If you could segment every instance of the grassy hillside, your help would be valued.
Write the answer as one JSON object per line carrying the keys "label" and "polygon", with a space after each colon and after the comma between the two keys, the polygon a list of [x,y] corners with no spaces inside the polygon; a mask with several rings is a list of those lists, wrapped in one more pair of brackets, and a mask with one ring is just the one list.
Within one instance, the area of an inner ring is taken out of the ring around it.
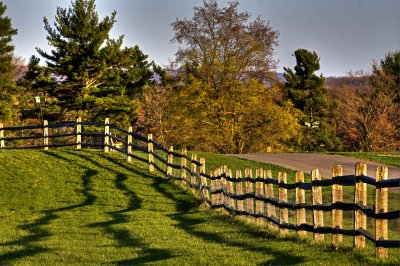
{"label": "grassy hillside", "polygon": [[[336,252],[328,245],[314,244],[307,240],[297,240],[292,237],[280,239],[271,234],[211,210],[205,210],[189,192],[157,175],[149,175],[146,164],[136,163],[129,164],[115,154],[107,155],[101,152],[89,151],[60,150],[48,152],[40,151],[0,151],[0,265],[68,265],[128,264],[195,265],[248,265],[271,264],[361,264],[376,263],[371,254],[352,252],[350,248],[344,248]],[[210,164],[219,163],[218,156],[207,159]],[[244,161],[230,157],[234,164],[240,165]]]}

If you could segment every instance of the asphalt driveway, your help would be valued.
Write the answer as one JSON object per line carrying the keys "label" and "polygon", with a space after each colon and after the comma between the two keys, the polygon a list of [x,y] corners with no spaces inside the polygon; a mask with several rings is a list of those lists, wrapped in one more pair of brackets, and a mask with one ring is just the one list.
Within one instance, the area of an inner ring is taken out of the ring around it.
{"label": "asphalt driveway", "polygon": [[[323,177],[327,178],[331,177],[332,169],[334,165],[340,164],[343,169],[343,175],[350,175],[355,173],[355,167],[356,163],[361,161],[367,163],[367,172],[368,176],[375,178],[376,169],[379,164],[374,162],[338,155],[333,155],[313,153],[253,153],[249,154],[241,154],[231,155],[236,157],[278,165],[298,171],[310,173],[312,169],[319,169]],[[400,178],[400,167],[396,167],[388,166],[388,170],[389,178]]]}

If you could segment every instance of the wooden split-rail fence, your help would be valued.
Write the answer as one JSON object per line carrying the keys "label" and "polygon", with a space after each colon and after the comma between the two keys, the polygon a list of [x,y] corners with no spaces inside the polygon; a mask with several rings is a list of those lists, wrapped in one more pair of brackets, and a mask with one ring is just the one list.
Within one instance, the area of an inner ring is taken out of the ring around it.
{"label": "wooden split-rail fence", "polygon": [[[39,125],[7,127],[0,123],[0,149],[24,149],[41,148],[45,150],[54,147],[75,147],[79,150],[83,147],[102,148],[104,152],[115,151],[125,154],[128,162],[134,159],[148,163],[150,172],[159,171],[169,178],[177,180],[196,191],[202,200],[210,206],[238,216],[245,217],[248,221],[278,229],[280,235],[285,235],[292,229],[301,237],[310,232],[316,242],[323,240],[327,234],[331,234],[333,246],[339,247],[343,241],[343,236],[352,236],[355,249],[364,249],[367,240],[374,242],[376,256],[385,259],[388,255],[388,248],[400,248],[400,239],[389,239],[389,221],[400,219],[400,210],[389,210],[389,188],[400,188],[400,178],[388,179],[388,168],[383,166],[377,167],[375,179],[367,176],[367,164],[358,162],[354,175],[343,175],[341,165],[333,166],[332,178],[323,180],[317,168],[311,172],[311,182],[305,182],[303,172],[295,172],[295,183],[287,183],[287,173],[280,172],[277,179],[273,178],[271,170],[257,169],[254,177],[252,169],[238,170],[233,173],[227,166],[222,166],[215,170],[206,173],[206,163],[204,158],[197,159],[196,153],[189,156],[186,148],[176,153],[172,146],[167,148],[154,141],[151,134],[145,137],[132,131],[132,126],[125,130],[111,124],[107,118],[102,122],[84,122],[79,118],[73,122],[50,124],[46,121]],[[350,229],[344,229],[343,211],[353,213]],[[367,185],[373,189],[373,208],[368,207]],[[351,201],[344,199],[345,187],[353,187]],[[367,217],[373,220],[372,233],[367,228]],[[324,220],[324,212],[331,213],[329,226]],[[288,199],[288,191],[294,191],[294,200]],[[331,202],[327,205],[323,200],[328,194]],[[330,188],[329,193],[323,193],[323,188]],[[395,231],[400,235],[400,228],[390,228]],[[311,217],[307,217],[307,210],[311,213]],[[290,213],[295,217],[289,220]],[[307,201],[306,193],[311,200]]]}

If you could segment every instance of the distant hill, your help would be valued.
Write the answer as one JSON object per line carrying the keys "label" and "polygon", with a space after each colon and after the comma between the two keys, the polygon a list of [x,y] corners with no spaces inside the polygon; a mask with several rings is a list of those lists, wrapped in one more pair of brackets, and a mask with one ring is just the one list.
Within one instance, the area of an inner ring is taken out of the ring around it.
{"label": "distant hill", "polygon": [[[369,76],[353,77],[349,77],[345,76],[347,77],[326,77],[326,80],[325,85],[327,89],[332,89],[339,88],[345,86],[355,88],[362,88],[369,87]],[[278,73],[280,72],[276,73],[276,80],[284,84],[286,81],[285,76],[284,78],[284,73]],[[178,74],[178,70],[168,70],[167,74],[174,76]],[[153,78],[157,83],[161,82],[160,78],[158,74],[154,73]]]}
{"label": "distant hill", "polygon": [[329,89],[334,89],[346,86],[346,87],[357,88],[363,88],[370,87],[369,80],[370,76],[363,76],[359,77],[327,77],[326,80],[325,84],[328,90]]}

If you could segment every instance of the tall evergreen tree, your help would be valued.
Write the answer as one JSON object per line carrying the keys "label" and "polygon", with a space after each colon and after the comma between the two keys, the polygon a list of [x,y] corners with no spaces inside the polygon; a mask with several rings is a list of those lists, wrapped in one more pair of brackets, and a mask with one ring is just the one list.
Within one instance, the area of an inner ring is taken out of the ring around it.
{"label": "tall evergreen tree", "polygon": [[0,1],[0,118],[2,121],[11,119],[13,111],[12,110],[12,94],[14,85],[13,77],[14,69],[13,60],[13,56],[14,46],[11,44],[13,36],[17,34],[17,30],[12,28],[11,18],[5,16],[6,6]]}
{"label": "tall evergreen tree", "polygon": [[38,53],[46,60],[47,66],[56,79],[52,89],[48,91],[52,97],[57,99],[65,118],[70,118],[77,115],[82,116],[87,119],[101,119],[107,116],[116,119],[124,124],[130,124],[134,118],[136,102],[133,96],[148,82],[152,76],[150,69],[151,63],[146,62],[147,56],[136,46],[123,48],[123,35],[116,39],[110,39],[109,33],[115,22],[116,11],[100,21],[96,11],[95,0],[75,0],[68,9],[58,7],[53,28],[49,25],[48,19],[44,18],[45,29],[48,33],[47,38],[48,42],[53,48],[49,53],[37,47]]}
{"label": "tall evergreen tree", "polygon": [[329,102],[326,96],[326,89],[324,86],[325,79],[322,74],[318,76],[314,73],[320,69],[319,58],[315,51],[311,52],[305,49],[299,49],[294,52],[296,60],[296,65],[293,70],[289,68],[284,68],[285,71],[284,76],[286,80],[285,87],[287,97],[293,101],[294,105],[304,113],[303,120],[304,138],[302,148],[309,150],[334,149],[338,144],[338,139],[333,131],[332,122],[333,109],[334,109],[333,103]]}
{"label": "tall evergreen tree", "polygon": [[379,65],[377,64],[373,65],[371,79],[370,77],[370,82],[376,92],[388,94],[392,96],[394,100],[398,104],[400,104],[400,51],[394,51],[387,54],[384,59],[381,60]]}
{"label": "tall evergreen tree", "polygon": [[[22,115],[22,119],[36,118],[36,119],[40,118],[43,113],[46,119],[52,121],[60,118],[61,109],[58,102],[58,99],[53,97],[49,97],[52,93],[52,89],[54,88],[56,80],[54,76],[52,77],[51,69],[40,65],[40,58],[32,55],[29,61],[27,71],[23,78],[17,83],[26,90],[20,97],[19,101],[23,107],[21,115]],[[32,99],[39,96],[41,101],[46,104],[40,105],[36,104]]]}

